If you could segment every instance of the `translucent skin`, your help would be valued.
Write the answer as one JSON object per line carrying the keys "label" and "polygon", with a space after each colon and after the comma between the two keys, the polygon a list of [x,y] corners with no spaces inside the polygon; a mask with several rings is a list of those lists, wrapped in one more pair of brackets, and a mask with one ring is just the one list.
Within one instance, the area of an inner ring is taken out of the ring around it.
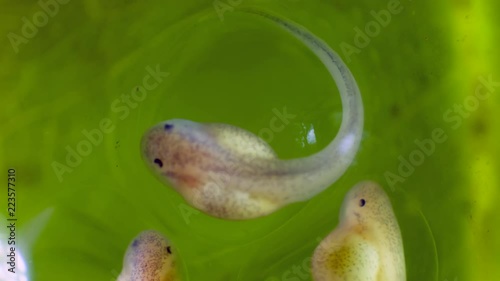
{"label": "translucent skin", "polygon": [[172,247],[167,239],[159,233],[154,231],[144,231],[137,236],[128,247],[123,264],[123,268],[118,278],[118,281],[179,281],[176,269],[175,258]]}
{"label": "translucent skin", "polygon": [[406,277],[404,253],[400,229],[389,199],[383,189],[373,182],[365,181],[354,186],[345,197],[340,214],[340,221],[336,229],[323,240],[315,251],[312,260],[312,273],[315,281],[405,281]]}
{"label": "translucent skin", "polygon": [[200,123],[179,119],[168,120],[155,126],[145,133],[142,142],[142,153],[145,161],[160,179],[177,190],[189,204],[213,216],[228,219],[248,219],[266,215],[290,203],[307,200],[319,193],[335,182],[351,164],[358,150],[363,128],[363,105],[357,84],[349,70],[337,54],[325,43],[304,28],[296,24],[259,11],[245,11],[260,16],[276,24],[296,37],[316,54],[328,70],[338,86],[343,106],[343,115],[341,127],[335,139],[323,150],[308,157],[289,160],[278,159],[272,149],[262,139],[243,129],[229,125]]}

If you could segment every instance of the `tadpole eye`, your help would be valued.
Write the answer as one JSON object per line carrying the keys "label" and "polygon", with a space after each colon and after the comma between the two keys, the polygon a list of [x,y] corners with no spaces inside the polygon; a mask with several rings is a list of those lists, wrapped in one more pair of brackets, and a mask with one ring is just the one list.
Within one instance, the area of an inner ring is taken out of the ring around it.
{"label": "tadpole eye", "polygon": [[154,163],[158,165],[160,168],[163,167],[163,163],[160,159],[156,158],[154,159]]}
{"label": "tadpole eye", "polygon": [[169,246],[167,246],[166,249],[169,254],[172,254],[171,249],[171,247]]}
{"label": "tadpole eye", "polygon": [[366,202],[366,200],[364,199],[360,199],[359,204],[360,208],[361,207],[365,206]]}
{"label": "tadpole eye", "polygon": [[172,124],[168,124],[168,123],[164,125],[164,129],[167,131],[172,129],[174,126]]}
{"label": "tadpole eye", "polygon": [[137,247],[139,243],[139,240],[137,239],[135,239],[132,244],[133,247]]}

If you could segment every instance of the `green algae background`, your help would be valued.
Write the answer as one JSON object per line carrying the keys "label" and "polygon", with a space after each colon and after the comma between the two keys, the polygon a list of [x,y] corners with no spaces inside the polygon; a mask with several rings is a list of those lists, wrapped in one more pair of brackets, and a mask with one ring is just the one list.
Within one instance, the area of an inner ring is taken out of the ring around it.
{"label": "green algae background", "polygon": [[[400,1],[401,10],[363,42],[356,41],[357,28],[364,31],[380,10],[386,10],[392,1],[307,1],[301,0],[243,1],[62,1],[36,30],[25,34],[24,25],[44,9],[36,1],[0,1],[0,77],[1,81],[0,146],[2,177],[6,187],[8,167],[17,170],[17,253],[25,258],[31,280],[115,280],[122,267],[123,256],[128,243],[143,229],[156,229],[171,239],[177,251],[184,280],[291,281],[310,280],[309,259],[320,240],[336,226],[340,204],[346,191],[357,182],[369,178],[381,183],[391,199],[402,230],[407,268],[408,280],[498,280],[500,276],[500,222],[497,205],[500,194],[499,172],[500,84],[500,73],[498,48],[500,20],[495,16],[500,4],[493,1]],[[202,122],[225,122],[258,133],[267,128],[277,109],[295,115],[281,131],[264,136],[282,159],[309,155],[327,146],[340,126],[342,110],[336,87],[321,63],[302,44],[270,22],[236,11],[244,6],[258,8],[286,17],[304,26],[323,39],[344,58],[359,84],[365,107],[364,140],[354,163],[339,181],[309,201],[288,206],[269,216],[249,221],[232,222],[212,218],[189,207],[178,194],[155,179],[142,162],[139,146],[142,133],[153,124],[172,118],[184,118]],[[143,92],[144,77],[158,69],[163,73]],[[418,144],[437,136],[433,149],[424,154]],[[3,266],[0,280],[17,280],[23,273],[9,274]],[[416,165],[410,164],[399,171],[401,164],[418,155],[425,155]],[[7,198],[1,191],[2,216],[6,216]],[[68,155],[71,150],[85,151],[81,159]],[[127,101],[127,96],[140,94],[141,102]],[[94,134],[93,144],[85,135],[100,130],[102,138]],[[6,228],[1,227],[1,242],[5,250]],[[479,93],[483,99],[473,98]]]}

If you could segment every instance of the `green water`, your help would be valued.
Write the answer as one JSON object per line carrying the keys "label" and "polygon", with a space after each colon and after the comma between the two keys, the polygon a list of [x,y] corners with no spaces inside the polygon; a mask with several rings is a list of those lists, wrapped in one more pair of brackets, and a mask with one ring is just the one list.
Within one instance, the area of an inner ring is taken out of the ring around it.
{"label": "green water", "polygon": [[[72,1],[58,5],[58,11],[27,37],[23,37],[23,17],[30,21],[43,9],[30,1],[5,1],[0,1],[0,35],[0,76],[2,88],[0,148],[2,176],[7,190],[7,169],[16,168],[17,242],[28,265],[32,280],[115,280],[121,269],[123,255],[130,240],[144,229],[156,229],[171,239],[178,251],[185,280],[289,281],[310,280],[308,260],[319,241],[336,226],[340,204],[345,192],[359,180],[372,179],[382,183],[393,203],[404,241],[408,280],[498,280],[500,276],[500,223],[496,204],[499,198],[499,87],[489,89],[490,94],[482,100],[472,98],[478,86],[488,94],[480,76],[500,82],[498,18],[495,13],[500,7],[495,1],[456,1],[448,3],[402,0],[398,6],[402,10],[370,37],[365,47],[355,43],[356,27],[363,30],[375,17],[370,13],[388,9],[389,1],[305,1],[295,0],[230,2],[239,7],[252,6],[285,16],[307,27],[341,54],[359,84],[365,107],[364,138],[353,166],[333,186],[307,202],[293,204],[269,216],[249,221],[232,222],[211,218],[187,206],[181,196],[155,179],[142,162],[138,146],[144,130],[163,120],[177,118],[234,124],[256,133],[269,126],[275,110],[286,110],[295,116],[285,128],[267,139],[281,158],[307,156],[322,149],[331,141],[340,125],[342,108],[335,85],[318,59],[289,34],[259,18],[229,10],[217,13],[212,1]],[[421,162],[401,176],[398,165],[421,152],[416,142],[434,137],[438,140]],[[145,94],[137,96],[149,68],[170,73],[151,82]],[[67,161],[68,147],[89,155]],[[133,93],[143,101],[126,103],[119,97]],[[90,143],[83,131],[103,134]],[[7,199],[1,190],[2,216],[6,216]],[[465,111],[455,113],[454,104],[465,104]],[[2,246],[6,246],[4,227],[0,228]],[[341,49],[351,45],[350,54]],[[3,271],[0,276],[14,277]]]}

